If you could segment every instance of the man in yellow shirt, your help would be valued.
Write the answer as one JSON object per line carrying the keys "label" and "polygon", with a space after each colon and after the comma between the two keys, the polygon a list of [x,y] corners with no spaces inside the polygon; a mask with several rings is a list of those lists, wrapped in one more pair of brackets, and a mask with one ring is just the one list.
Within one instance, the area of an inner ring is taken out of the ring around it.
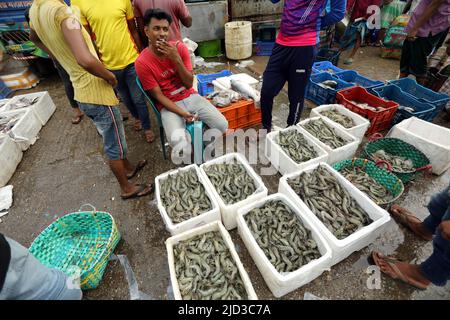
{"label": "man in yellow shirt", "polygon": [[107,69],[114,73],[118,81],[118,92],[123,101],[135,119],[135,130],[144,129],[147,142],[153,142],[155,138],[154,134],[152,130],[147,107],[143,94],[139,89],[136,82],[136,74],[134,63],[142,49],[142,46],[134,19],[134,15],[131,0],[71,0],[72,7],[80,16],[80,20],[95,42],[101,60]]}
{"label": "man in yellow shirt", "polygon": [[30,39],[40,48],[48,53],[51,57],[59,62],[69,75],[74,88],[74,98],[79,104],[81,110],[92,119],[103,139],[105,152],[109,160],[109,164],[120,185],[122,198],[127,199],[133,197],[149,195],[153,190],[152,184],[146,186],[131,184],[128,180],[135,176],[138,171],[146,164],[145,160],[139,162],[138,166],[133,166],[126,158],[127,148],[123,125],[117,99],[112,88],[117,85],[117,80],[114,74],[106,69],[99,60],[96,52],[88,33],[82,28],[79,19],[67,5],[61,0],[34,0],[30,10]]}

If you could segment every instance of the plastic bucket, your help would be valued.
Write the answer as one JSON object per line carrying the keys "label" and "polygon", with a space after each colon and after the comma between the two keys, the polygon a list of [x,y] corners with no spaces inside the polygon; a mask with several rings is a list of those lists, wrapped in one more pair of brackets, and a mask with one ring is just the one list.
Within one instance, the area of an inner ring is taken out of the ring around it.
{"label": "plastic bucket", "polygon": [[234,60],[246,59],[252,56],[252,25],[250,21],[233,21],[225,24],[225,40],[226,54],[227,58]]}

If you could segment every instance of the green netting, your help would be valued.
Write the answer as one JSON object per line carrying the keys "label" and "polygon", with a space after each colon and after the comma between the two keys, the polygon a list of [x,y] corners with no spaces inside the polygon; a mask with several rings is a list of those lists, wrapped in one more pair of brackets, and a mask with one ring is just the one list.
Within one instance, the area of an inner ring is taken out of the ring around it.
{"label": "green netting", "polygon": [[58,269],[70,276],[74,276],[77,269],[81,272],[80,277],[82,289],[93,289],[97,287],[101,280],[109,258],[120,239],[120,235],[113,218],[108,212],[79,212],[69,214],[55,221],[40,234],[34,241],[29,250],[39,261],[48,267]]}
{"label": "green netting", "polygon": [[371,160],[376,161],[376,159],[372,156],[375,152],[382,149],[388,153],[392,154],[392,155],[405,157],[412,160],[415,169],[410,172],[401,172],[391,171],[401,179],[404,184],[415,178],[418,173],[420,173],[416,170],[431,164],[430,161],[423,153],[413,146],[399,139],[393,138],[384,138],[378,140],[367,143],[365,147],[365,156]]}
{"label": "green netting", "polygon": [[386,188],[390,192],[393,197],[391,200],[383,202],[377,202],[378,205],[386,205],[393,202],[399,198],[402,194],[404,190],[404,186],[401,180],[395,175],[383,169],[378,167],[375,163],[369,160],[359,158],[355,158],[351,160],[344,160],[337,163],[333,165],[333,168],[340,171],[348,167],[359,167],[371,177]]}

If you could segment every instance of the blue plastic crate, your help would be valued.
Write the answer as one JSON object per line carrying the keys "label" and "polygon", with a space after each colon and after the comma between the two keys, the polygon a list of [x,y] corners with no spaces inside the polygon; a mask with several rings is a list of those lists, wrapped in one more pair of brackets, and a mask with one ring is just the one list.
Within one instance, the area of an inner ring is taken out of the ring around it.
{"label": "blue plastic crate", "polygon": [[4,99],[8,97],[12,92],[1,79],[0,82],[0,99]]}
{"label": "blue plastic crate", "polygon": [[338,67],[334,65],[329,61],[323,61],[319,62],[315,62],[313,65],[313,69],[314,69],[318,72],[326,72],[334,74],[335,73],[345,71],[345,70]]}
{"label": "blue plastic crate", "polygon": [[210,93],[214,92],[214,87],[212,83],[212,81],[217,79],[218,78],[224,77],[232,75],[231,71],[227,70],[220,71],[222,72],[211,74],[199,74],[197,75],[198,85],[198,91],[201,96],[205,96]]}
{"label": "blue plastic crate", "polygon": [[[337,91],[345,89],[353,86],[353,84],[348,83],[342,80],[334,78],[330,73],[324,72],[311,75],[306,91],[306,98],[312,101],[318,105],[326,104],[330,104],[335,102],[336,96]],[[321,83],[327,80],[332,80],[338,82],[337,89],[325,88],[319,85]]]}
{"label": "blue plastic crate", "polygon": [[391,80],[387,83],[395,85],[401,89],[405,95],[409,95],[409,96],[422,102],[429,103],[433,105],[436,109],[435,111],[436,115],[440,113],[445,106],[450,100],[450,96],[446,94],[440,93],[435,92],[425,87],[418,84],[415,80],[408,78],[404,78],[397,80]]}
{"label": "blue plastic crate", "polygon": [[353,83],[356,87],[356,85],[361,86],[367,89],[381,86],[385,85],[383,81],[372,80],[363,76],[362,76],[357,72],[352,70],[348,70],[346,71],[338,72],[334,74],[334,76],[340,79],[349,83]]}
{"label": "blue plastic crate", "polygon": [[260,40],[256,41],[256,55],[259,56],[270,56],[272,53],[273,47],[275,46],[275,42],[269,42],[259,41]]}
{"label": "blue plastic crate", "polygon": [[[399,104],[399,106],[395,115],[392,122],[392,126],[404,120],[413,116],[422,119],[426,121],[432,121],[435,117],[437,115],[435,106],[429,103],[422,102],[404,93],[400,88],[395,85],[388,85],[370,89],[372,93],[383,99],[393,101]],[[408,107],[417,110],[411,113],[403,108]]]}

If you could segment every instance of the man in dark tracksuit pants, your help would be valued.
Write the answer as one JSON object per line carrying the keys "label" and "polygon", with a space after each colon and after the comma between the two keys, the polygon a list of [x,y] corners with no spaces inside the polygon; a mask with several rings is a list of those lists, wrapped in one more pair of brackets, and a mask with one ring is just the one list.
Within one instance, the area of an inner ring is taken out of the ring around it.
{"label": "man in dark tracksuit pants", "polygon": [[[272,124],[272,114],[273,100],[283,87],[287,80],[290,110],[287,122],[288,126],[293,125],[299,121],[303,108],[305,91],[316,53],[316,46],[319,41],[319,35],[321,27],[329,26],[343,19],[345,12],[346,0],[330,0],[331,9],[328,14],[323,15],[328,0],[285,0],[280,30],[277,37],[275,46],[263,76],[263,85],[261,93],[262,125],[264,129],[271,130]],[[275,4],[281,0],[270,0]]]}

